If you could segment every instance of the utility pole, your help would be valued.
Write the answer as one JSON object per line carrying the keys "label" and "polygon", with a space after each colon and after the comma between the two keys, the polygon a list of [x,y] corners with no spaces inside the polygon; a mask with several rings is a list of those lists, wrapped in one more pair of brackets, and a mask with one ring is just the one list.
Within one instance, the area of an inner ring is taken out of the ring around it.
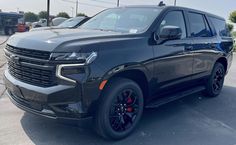
{"label": "utility pole", "polygon": [[78,13],[79,1],[79,0],[74,1],[72,0],[62,0],[62,1],[70,3],[76,4],[76,17]]}
{"label": "utility pole", "polygon": [[71,7],[72,13],[72,17],[74,17],[74,7]]}
{"label": "utility pole", "polygon": [[120,0],[117,0],[117,6],[118,8],[120,4]]}
{"label": "utility pole", "polygon": [[47,26],[49,26],[49,22],[50,12],[50,0],[47,0]]}
{"label": "utility pole", "polygon": [[174,1],[174,6],[176,6],[177,2],[177,0]]}
{"label": "utility pole", "polygon": [[76,14],[75,18],[77,16],[78,12],[78,8],[79,0],[76,0]]}

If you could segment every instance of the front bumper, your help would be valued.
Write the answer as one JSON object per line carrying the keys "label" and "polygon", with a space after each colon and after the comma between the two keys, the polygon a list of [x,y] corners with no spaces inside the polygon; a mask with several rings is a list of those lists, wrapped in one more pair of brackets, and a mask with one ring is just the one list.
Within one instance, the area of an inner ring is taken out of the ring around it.
{"label": "front bumper", "polygon": [[9,74],[7,69],[4,74],[4,79],[7,90],[9,97],[14,104],[21,109],[28,112],[36,114],[42,116],[54,119],[71,120],[78,120],[91,119],[91,115],[87,111],[83,105],[82,101],[81,90],[81,86],[65,85],[59,85],[45,88],[32,85],[22,82],[16,79]]}

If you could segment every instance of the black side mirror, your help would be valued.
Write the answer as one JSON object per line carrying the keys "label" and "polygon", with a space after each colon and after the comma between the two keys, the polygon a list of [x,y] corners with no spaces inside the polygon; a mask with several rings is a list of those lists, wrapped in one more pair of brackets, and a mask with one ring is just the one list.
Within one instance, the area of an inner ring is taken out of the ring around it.
{"label": "black side mirror", "polygon": [[159,31],[161,32],[154,37],[156,37],[155,40],[162,41],[174,40],[181,39],[182,33],[182,32],[181,28],[174,26],[165,26]]}

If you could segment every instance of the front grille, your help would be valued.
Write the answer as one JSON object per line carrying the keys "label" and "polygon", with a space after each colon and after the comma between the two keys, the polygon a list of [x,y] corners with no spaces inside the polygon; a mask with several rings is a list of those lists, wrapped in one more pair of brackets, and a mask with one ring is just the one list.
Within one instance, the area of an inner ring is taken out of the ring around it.
{"label": "front grille", "polygon": [[55,85],[55,81],[54,83],[55,77],[55,73],[54,69],[50,70],[46,70],[42,68],[39,67],[37,68],[26,66],[20,63],[14,63],[13,61],[9,61],[8,63],[9,67],[9,71],[12,76],[21,81],[34,85],[43,87],[47,87]]}
{"label": "front grille", "polygon": [[19,48],[8,45],[6,46],[6,50],[12,53],[20,55],[34,58],[48,60],[50,57],[50,52],[44,51],[35,50],[29,49]]}

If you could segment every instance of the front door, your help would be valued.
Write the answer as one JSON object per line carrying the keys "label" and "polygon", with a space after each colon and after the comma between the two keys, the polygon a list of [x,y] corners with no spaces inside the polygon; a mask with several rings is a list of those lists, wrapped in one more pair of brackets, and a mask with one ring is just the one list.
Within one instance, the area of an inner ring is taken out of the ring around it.
{"label": "front door", "polygon": [[154,46],[154,51],[155,59],[154,63],[156,80],[158,85],[158,87],[157,91],[160,91],[166,88],[172,87],[178,84],[192,80],[191,79],[191,78],[193,70],[193,65],[192,44],[193,40],[189,38],[187,38],[186,28],[186,24],[184,15],[183,11],[177,10],[179,11],[171,11],[166,14],[159,27],[158,26],[158,31],[162,31],[160,30],[165,26],[175,26],[181,28],[182,32],[182,34],[181,39],[175,40],[169,40],[162,43]]}

